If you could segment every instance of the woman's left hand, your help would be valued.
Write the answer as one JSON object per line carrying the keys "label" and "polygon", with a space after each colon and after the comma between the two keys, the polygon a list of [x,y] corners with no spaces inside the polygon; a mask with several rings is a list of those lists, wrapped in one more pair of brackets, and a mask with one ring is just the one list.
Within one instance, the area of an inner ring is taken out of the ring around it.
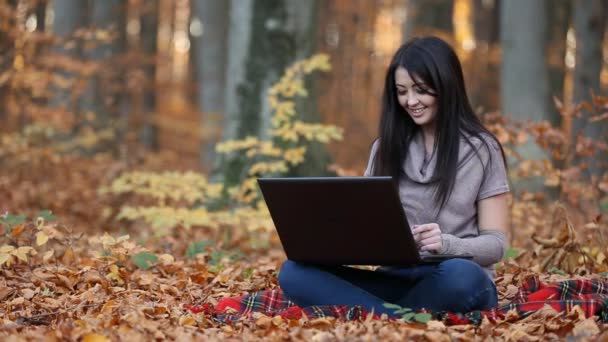
{"label": "woman's left hand", "polygon": [[437,223],[429,223],[425,224],[413,226],[412,230],[416,242],[420,251],[429,251],[434,253],[438,253],[443,248],[442,242],[441,231]]}

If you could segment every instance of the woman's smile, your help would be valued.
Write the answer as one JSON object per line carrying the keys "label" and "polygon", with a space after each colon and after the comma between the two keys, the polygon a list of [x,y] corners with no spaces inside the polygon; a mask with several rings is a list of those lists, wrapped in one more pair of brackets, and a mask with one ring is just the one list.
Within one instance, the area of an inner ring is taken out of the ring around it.
{"label": "woman's smile", "polygon": [[417,108],[410,108],[408,111],[410,114],[411,115],[418,118],[418,117],[422,117],[424,114],[424,110],[425,112],[426,107],[421,107]]}

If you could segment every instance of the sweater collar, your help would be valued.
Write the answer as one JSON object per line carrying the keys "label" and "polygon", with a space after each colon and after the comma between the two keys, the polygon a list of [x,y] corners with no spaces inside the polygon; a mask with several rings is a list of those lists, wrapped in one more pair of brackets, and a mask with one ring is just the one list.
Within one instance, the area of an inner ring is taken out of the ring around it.
{"label": "sweater collar", "polygon": [[414,135],[409,147],[407,157],[405,161],[404,170],[410,180],[419,183],[426,184],[431,183],[437,160],[437,156],[436,149],[429,155],[427,157],[423,134],[421,130],[418,130]]}

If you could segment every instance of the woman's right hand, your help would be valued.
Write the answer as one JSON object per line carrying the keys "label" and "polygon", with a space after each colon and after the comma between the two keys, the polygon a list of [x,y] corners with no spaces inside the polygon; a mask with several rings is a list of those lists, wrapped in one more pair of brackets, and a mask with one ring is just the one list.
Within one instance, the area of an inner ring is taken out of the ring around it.
{"label": "woman's right hand", "polygon": [[412,226],[412,232],[417,245],[420,251],[428,251],[433,253],[437,253],[441,250],[443,246],[442,242],[441,229],[437,223],[426,223],[428,224],[416,225]]}

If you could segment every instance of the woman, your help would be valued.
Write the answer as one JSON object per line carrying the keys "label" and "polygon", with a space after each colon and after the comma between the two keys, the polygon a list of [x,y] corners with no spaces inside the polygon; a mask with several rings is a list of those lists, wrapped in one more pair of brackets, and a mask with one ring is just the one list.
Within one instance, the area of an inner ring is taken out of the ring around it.
{"label": "woman", "polygon": [[399,48],[392,60],[386,75],[378,139],[374,142],[365,176],[392,176],[399,188],[400,198],[421,253],[460,254],[474,255],[472,260],[458,258],[431,265],[396,268],[382,267],[375,271],[356,269],[344,266],[330,267],[302,264],[287,260],[280,269],[279,284],[289,299],[301,306],[334,304],[361,305],[370,312],[393,314],[382,305],[387,302],[414,309],[423,308],[438,311],[466,312],[478,309],[487,309],[497,305],[497,294],[493,279],[493,265],[501,259],[506,247],[505,233],[509,223],[507,197],[509,191],[504,155],[499,142],[481,123],[472,110],[465,89],[461,65],[453,49],[444,40],[434,37],[412,39]]}

